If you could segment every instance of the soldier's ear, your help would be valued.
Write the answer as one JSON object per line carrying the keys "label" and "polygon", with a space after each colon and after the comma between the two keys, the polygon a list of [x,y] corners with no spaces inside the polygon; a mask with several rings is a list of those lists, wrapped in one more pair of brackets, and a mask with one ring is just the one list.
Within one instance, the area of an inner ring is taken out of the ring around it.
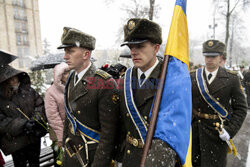
{"label": "soldier's ear", "polygon": [[221,55],[219,55],[219,60],[220,58],[219,63],[221,63],[223,59],[223,56]]}
{"label": "soldier's ear", "polygon": [[160,47],[160,44],[155,44],[155,54],[159,51]]}
{"label": "soldier's ear", "polygon": [[89,50],[85,49],[84,50],[83,55],[84,53],[84,58],[89,59],[90,59],[91,53]]}

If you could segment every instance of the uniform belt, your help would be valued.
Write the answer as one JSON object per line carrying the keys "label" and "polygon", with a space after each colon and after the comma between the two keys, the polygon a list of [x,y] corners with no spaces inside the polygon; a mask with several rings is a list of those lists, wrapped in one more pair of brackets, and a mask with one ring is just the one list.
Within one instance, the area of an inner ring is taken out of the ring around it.
{"label": "uniform belt", "polygon": [[143,143],[141,139],[137,139],[133,137],[128,134],[127,135],[126,140],[127,142],[135,147],[139,148],[143,148],[144,144],[143,146]]}
{"label": "uniform belt", "polygon": [[209,114],[198,112],[195,110],[193,110],[193,114],[200,118],[209,119],[214,119],[214,120],[219,118],[218,115]]}

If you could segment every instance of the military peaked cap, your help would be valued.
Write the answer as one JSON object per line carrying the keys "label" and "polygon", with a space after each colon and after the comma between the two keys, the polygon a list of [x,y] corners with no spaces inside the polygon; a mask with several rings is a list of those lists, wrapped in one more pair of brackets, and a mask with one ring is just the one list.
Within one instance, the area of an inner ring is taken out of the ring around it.
{"label": "military peaked cap", "polygon": [[203,55],[206,56],[216,56],[223,55],[223,54],[225,51],[225,44],[217,40],[209,40],[203,43]]}
{"label": "military peaked cap", "polygon": [[127,24],[124,27],[124,42],[120,45],[122,46],[130,44],[138,44],[142,43],[146,41],[151,41],[152,43],[161,44],[162,42],[162,31],[160,26],[156,23],[147,19],[141,18],[133,18],[129,20],[128,20]]}
{"label": "military peaked cap", "polygon": [[70,47],[75,47],[73,46],[85,48],[90,50],[94,50],[95,48],[96,39],[92,36],[88,34],[74,28],[66,27],[64,27],[63,31],[64,31],[61,38],[62,45],[61,45],[57,48],[60,49]]}

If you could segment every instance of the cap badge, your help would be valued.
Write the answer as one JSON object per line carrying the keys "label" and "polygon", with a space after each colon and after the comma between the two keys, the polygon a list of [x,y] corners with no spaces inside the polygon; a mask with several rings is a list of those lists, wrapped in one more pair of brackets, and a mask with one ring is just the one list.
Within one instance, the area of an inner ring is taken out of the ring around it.
{"label": "cap badge", "polygon": [[213,41],[209,41],[208,44],[209,47],[213,46],[214,42],[213,44]]}
{"label": "cap badge", "polygon": [[135,28],[135,22],[132,20],[129,21],[127,26],[129,30],[131,30]]}
{"label": "cap badge", "polygon": [[78,47],[80,47],[80,42],[79,41],[75,41],[75,45]]}
{"label": "cap badge", "polygon": [[65,36],[67,32],[68,31],[64,28],[63,32],[63,36]]}

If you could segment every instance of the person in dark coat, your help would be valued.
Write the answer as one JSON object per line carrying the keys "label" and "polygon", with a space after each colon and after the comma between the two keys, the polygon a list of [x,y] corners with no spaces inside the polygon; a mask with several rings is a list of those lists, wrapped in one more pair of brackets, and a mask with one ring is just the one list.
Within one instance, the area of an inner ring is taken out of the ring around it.
{"label": "person in dark coat", "polygon": [[91,63],[90,59],[92,51],[95,49],[95,38],[74,28],[64,27],[64,32],[62,36],[62,45],[57,48],[64,49],[65,53],[64,58],[69,67],[73,71],[69,76],[65,88],[65,96],[66,114],[67,118],[65,122],[63,138],[63,142],[66,152],[63,158],[63,166],[67,167],[72,166],[76,167],[80,166],[95,167],[109,167],[112,159],[115,146],[116,135],[119,115],[119,99],[117,85],[110,75],[103,71],[97,68]]}
{"label": "person in dark coat", "polygon": [[246,93],[247,97],[248,108],[250,108],[250,68],[249,66],[249,70],[245,72],[244,77],[244,81],[243,81]]}
{"label": "person in dark coat", "polygon": [[225,47],[223,43],[217,40],[209,40],[203,43],[203,54],[205,57],[205,67],[196,70],[191,72],[193,105],[192,134],[192,162],[193,166],[212,167],[225,167],[227,158],[228,146],[227,142],[234,137],[241,127],[246,116],[247,107],[246,106],[246,100],[237,74],[219,66]]}
{"label": "person in dark coat", "polygon": [[26,167],[28,162],[29,166],[35,167],[39,167],[40,143],[40,138],[46,134],[46,129],[41,126],[40,123],[46,123],[46,119],[44,107],[44,103],[42,97],[31,87],[31,83],[28,74],[22,71],[17,70],[12,67],[8,65],[2,65],[0,68],[1,77],[0,75],[0,133],[1,137],[0,140],[0,148],[6,156],[7,155],[11,154],[16,167]]}
{"label": "person in dark coat", "polygon": [[[122,167],[138,167],[141,161],[144,144],[137,126],[133,120],[135,120],[132,112],[128,107],[126,100],[131,93],[134,100],[134,105],[138,110],[138,114],[147,127],[149,123],[149,114],[158,85],[158,83],[160,76],[162,61],[157,59],[156,55],[160,48],[160,44],[162,43],[161,28],[157,23],[145,19],[131,18],[124,27],[124,41],[121,46],[127,45],[130,49],[132,59],[134,66],[132,69],[132,78],[130,82],[132,86],[128,94],[124,89],[121,93],[120,111],[122,116],[124,141],[121,150],[123,150]],[[153,139],[151,148],[144,166],[171,167],[175,166],[177,158],[176,152],[166,143],[159,139]],[[129,76],[126,73],[125,81]]]}

